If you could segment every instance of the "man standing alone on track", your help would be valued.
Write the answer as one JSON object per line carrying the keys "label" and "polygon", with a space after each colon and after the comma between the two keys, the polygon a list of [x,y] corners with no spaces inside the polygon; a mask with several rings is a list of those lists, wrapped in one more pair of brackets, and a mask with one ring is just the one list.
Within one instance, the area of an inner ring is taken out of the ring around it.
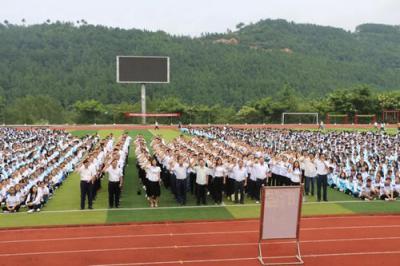
{"label": "man standing alone on track", "polygon": [[85,205],[86,195],[88,199],[88,208],[92,210],[93,192],[93,185],[94,179],[96,174],[92,167],[90,166],[89,159],[85,159],[83,163],[77,170],[80,176],[80,180],[81,202],[81,210],[85,209]]}

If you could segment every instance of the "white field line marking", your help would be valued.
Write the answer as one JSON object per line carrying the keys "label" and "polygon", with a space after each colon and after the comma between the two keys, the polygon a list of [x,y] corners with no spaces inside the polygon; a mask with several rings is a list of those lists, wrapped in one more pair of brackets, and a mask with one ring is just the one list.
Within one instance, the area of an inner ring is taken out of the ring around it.
{"label": "white field line marking", "polygon": [[[158,221],[143,223],[133,223],[122,224],[94,225],[98,228],[132,227],[144,227],[158,225],[163,225],[167,226],[174,225],[195,225],[208,224],[231,223],[254,223],[259,224],[259,220],[255,218],[248,218],[250,219],[238,220],[233,219],[231,220],[222,220],[202,221],[192,222],[188,221],[184,222],[180,221],[172,221],[162,222],[164,221],[156,222]],[[362,219],[364,218],[371,219],[392,218],[400,216],[395,214],[389,215],[378,215],[374,214],[368,215],[369,214],[359,215],[344,215],[333,216],[307,217],[303,217],[300,219],[305,221],[310,220],[318,220],[341,219]],[[64,229],[65,227],[59,226],[61,227],[51,227],[45,228],[41,227],[35,228],[23,228],[19,229],[17,228],[11,229],[7,229],[7,231],[20,231],[41,230]],[[79,225],[67,227],[68,229],[80,229],[84,228],[84,224]]]}
{"label": "white field line marking", "polygon": [[[222,247],[245,246],[255,246],[259,243],[249,242],[245,242],[243,243],[212,244],[186,245],[160,246],[136,247],[113,248],[105,249],[72,250],[58,251],[29,252],[17,253],[10,253],[0,254],[0,257],[25,256],[58,254],[79,253],[107,252],[112,251],[122,251],[143,250],[166,249],[202,248],[217,247]],[[380,238],[365,238],[343,239],[315,240],[299,241],[302,243],[315,243],[328,242],[361,241],[391,240],[396,240],[400,239],[400,237],[382,237]],[[286,244],[295,243],[295,241],[276,241],[278,242],[266,243],[264,244],[269,245]]]}
{"label": "white field line marking", "polygon": [[38,239],[16,240],[10,240],[0,241],[0,244],[11,243],[32,242],[55,241],[81,240],[102,239],[126,238],[147,237],[158,237],[167,236],[171,237],[176,236],[187,236],[202,235],[225,234],[230,234],[235,233],[239,234],[254,233],[259,233],[255,229],[250,231],[222,231],[208,232],[186,233],[159,233],[151,234],[127,235],[123,235],[95,236],[81,237],[59,238]]}
{"label": "white field line marking", "polygon": [[[131,235],[133,234],[125,235],[87,236],[62,238],[33,239],[6,240],[0,240],[0,244],[11,243],[36,242],[51,241],[58,241],[79,240],[102,239],[123,238],[146,237],[176,236],[204,235],[221,234],[229,234],[236,233],[240,234],[253,233],[259,233],[259,230],[240,230],[236,231],[233,230],[229,231],[221,231],[185,233],[165,233],[145,234]],[[400,228],[400,224],[398,225],[378,225],[356,226],[350,226],[328,227],[320,227],[300,228],[300,231],[312,231],[317,230],[321,231],[326,230],[336,230],[357,229],[380,228]],[[36,229],[27,229],[30,230],[38,230]],[[40,229],[45,229],[44,227]]]}
{"label": "white field line marking", "polygon": [[[253,207],[260,206],[260,204],[251,203],[247,204],[234,205],[236,204],[228,205],[213,205],[199,206],[195,205],[183,206],[173,206],[153,208],[146,207],[128,208],[109,209],[103,208],[99,209],[83,210],[74,209],[66,210],[59,210],[47,211],[45,210],[41,211],[41,214],[46,213],[46,214],[55,213],[75,213],[73,212],[84,213],[100,212],[109,211],[113,212],[128,211],[155,211],[160,210],[183,209],[196,209],[219,208],[240,208]],[[303,205],[307,205],[320,204],[324,205],[335,204],[343,204],[341,203],[349,204],[355,203],[370,204],[374,202],[360,201],[331,201],[329,202],[304,202]],[[6,215],[8,216],[25,214],[25,212],[16,212],[18,213],[8,214],[0,213],[0,215]],[[40,215],[39,213],[34,215]],[[381,202],[380,200],[376,202]],[[388,204],[393,204],[392,202]]]}
{"label": "white field line marking", "polygon": [[[140,263],[136,262],[131,263],[109,264],[102,264],[90,265],[93,266],[126,266],[145,265],[149,265],[172,264],[196,263],[217,262],[241,261],[247,261],[251,260],[258,261],[256,257],[242,257],[244,258],[239,258],[217,259],[193,260],[174,261],[154,262],[144,262]],[[400,251],[384,251],[382,252],[363,252],[341,253],[332,253],[316,254],[312,254],[302,255],[303,258],[323,257],[346,256],[350,256],[373,255],[381,255],[400,254]],[[294,258],[294,256],[277,256],[273,257],[263,257],[263,259],[283,259]]]}
{"label": "white field line marking", "polygon": [[[167,236],[171,237],[182,236],[204,235],[225,234],[230,234],[234,233],[239,234],[254,233],[258,233],[258,231],[231,231],[227,232],[218,232],[180,233],[151,234],[135,235],[123,235],[117,236],[113,235],[107,236],[95,236],[81,237],[59,238],[35,239],[9,240],[0,241],[0,244],[23,243],[39,242],[62,241],[88,240],[99,239],[114,239],[125,238],[148,237],[158,237]],[[340,242],[348,241],[374,240],[393,240],[400,239],[400,237],[375,237],[371,238],[368,237],[364,238],[345,238],[333,239],[311,240],[300,240],[301,243],[327,242],[342,241]],[[277,241],[270,243],[263,243],[269,245],[291,243],[295,241]]]}

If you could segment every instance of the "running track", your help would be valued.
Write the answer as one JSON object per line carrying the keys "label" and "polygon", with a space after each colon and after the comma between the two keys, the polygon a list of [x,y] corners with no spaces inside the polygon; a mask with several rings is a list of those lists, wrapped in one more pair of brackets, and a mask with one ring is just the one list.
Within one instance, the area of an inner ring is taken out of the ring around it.
{"label": "running track", "polygon": [[[141,224],[110,225],[24,229],[10,229],[0,231],[0,265],[183,265],[259,265],[257,260],[258,220],[234,220],[225,221]],[[360,216],[316,217],[302,218],[300,234],[302,255],[306,265],[400,265],[400,216]],[[264,246],[273,262],[290,260],[293,253],[293,244],[289,241],[278,241]]]}

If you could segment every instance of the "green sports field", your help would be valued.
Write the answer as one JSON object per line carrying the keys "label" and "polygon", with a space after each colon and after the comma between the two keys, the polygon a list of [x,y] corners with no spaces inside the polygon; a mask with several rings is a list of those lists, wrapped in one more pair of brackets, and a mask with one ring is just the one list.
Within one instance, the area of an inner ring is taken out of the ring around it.
{"label": "green sports field", "polygon": [[[108,205],[107,178],[103,179],[102,187],[94,204],[94,210],[80,210],[79,176],[74,173],[67,178],[64,183],[56,192],[45,208],[39,213],[28,214],[23,210],[15,214],[0,214],[0,227],[38,226],[48,225],[93,224],[159,221],[232,219],[243,218],[255,218],[259,216],[259,205],[252,201],[247,200],[244,205],[236,205],[225,201],[225,206],[208,205],[199,207],[195,206],[194,196],[188,194],[188,205],[184,207],[178,206],[169,191],[162,190],[159,208],[149,208],[143,192],[139,196],[137,192],[140,188],[135,165],[134,150],[131,145],[121,201],[121,209],[107,209]],[[302,211],[303,216],[318,215],[325,215],[387,213],[400,213],[400,201],[392,202],[375,201],[371,202],[360,201],[344,194],[330,189],[328,193],[329,203],[316,202],[314,197],[306,197]],[[129,131],[129,135],[134,137],[138,134],[143,134],[149,144],[154,135],[160,135],[168,141],[179,135],[178,130],[167,129],[155,130],[135,130]],[[70,132],[77,136],[98,133],[103,138],[112,132],[117,137],[123,134],[122,130],[79,130]]]}

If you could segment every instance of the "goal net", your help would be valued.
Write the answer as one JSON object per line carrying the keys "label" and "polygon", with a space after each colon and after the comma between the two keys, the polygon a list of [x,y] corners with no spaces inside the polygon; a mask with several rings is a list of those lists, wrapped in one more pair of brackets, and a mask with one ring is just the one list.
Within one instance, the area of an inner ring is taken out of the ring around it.
{"label": "goal net", "polygon": [[326,124],[347,124],[349,116],[346,114],[339,114],[329,113],[327,114],[326,115]]}
{"label": "goal net", "polygon": [[281,123],[284,124],[318,124],[319,122],[318,113],[309,113],[291,112],[283,112],[282,115]]}
{"label": "goal net", "polygon": [[354,119],[354,124],[374,124],[376,121],[376,115],[372,114],[355,114]]}
{"label": "goal net", "polygon": [[400,110],[384,110],[382,113],[382,121],[386,123],[396,123],[400,122]]}

